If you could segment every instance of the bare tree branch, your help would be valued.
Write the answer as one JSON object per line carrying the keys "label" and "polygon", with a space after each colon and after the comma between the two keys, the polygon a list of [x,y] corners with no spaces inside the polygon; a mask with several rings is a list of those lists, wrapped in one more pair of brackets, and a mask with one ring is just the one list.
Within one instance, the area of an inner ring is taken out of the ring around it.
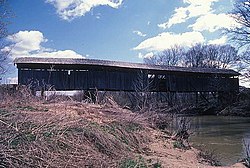
{"label": "bare tree branch", "polygon": [[144,58],[144,62],[150,64],[162,65],[173,66],[178,65],[182,59],[184,51],[184,48],[183,48],[179,46],[175,46],[165,50],[161,53],[153,56],[154,57],[148,58]]}
{"label": "bare tree branch", "polygon": [[4,49],[7,44],[5,39],[8,35],[8,31],[7,27],[10,22],[9,23],[9,18],[11,18],[12,17],[10,9],[8,5],[8,1],[6,0],[0,0],[0,78],[6,71],[8,66],[7,61],[9,53],[9,51],[5,51]]}
{"label": "bare tree branch", "polygon": [[238,51],[233,47],[229,45],[206,45],[198,44],[194,46],[185,51],[184,48],[176,46],[176,47],[165,50],[160,54],[156,55],[153,57],[144,59],[145,63],[151,64],[162,65],[174,66],[178,65],[186,67],[193,67],[214,68],[227,68],[229,64],[233,63],[238,60],[239,60],[239,56],[237,55]]}
{"label": "bare tree branch", "polygon": [[235,28],[226,29],[226,32],[229,36],[231,41],[238,45],[240,47],[245,46],[249,46],[250,42],[250,0],[236,0],[234,7],[234,10],[232,11],[230,16],[240,25]]}

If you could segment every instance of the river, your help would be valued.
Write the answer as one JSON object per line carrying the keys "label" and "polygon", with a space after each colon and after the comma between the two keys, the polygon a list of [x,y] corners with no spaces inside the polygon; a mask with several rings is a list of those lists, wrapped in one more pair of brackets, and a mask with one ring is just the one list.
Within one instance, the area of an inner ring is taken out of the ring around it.
{"label": "river", "polygon": [[190,117],[191,130],[194,130],[194,134],[192,135],[190,140],[194,147],[198,147],[207,150],[212,151],[216,154],[222,165],[227,165],[234,164],[245,156],[245,148],[243,144],[243,139],[246,143],[250,143],[250,118],[236,117],[211,116],[210,116],[194,116]]}

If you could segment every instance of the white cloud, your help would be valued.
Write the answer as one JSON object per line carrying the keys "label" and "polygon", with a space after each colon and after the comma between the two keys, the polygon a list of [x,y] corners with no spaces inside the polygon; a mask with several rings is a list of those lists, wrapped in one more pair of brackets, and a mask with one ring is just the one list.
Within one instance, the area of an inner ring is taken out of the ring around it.
{"label": "white cloud", "polygon": [[138,56],[140,58],[151,58],[155,55],[154,54],[153,52],[150,52],[145,54],[139,53]]}
{"label": "white cloud", "polygon": [[184,8],[180,7],[182,8],[177,8],[175,9],[175,13],[168,21],[168,22],[160,24],[158,24],[158,27],[165,29],[170,27],[175,24],[182,23],[186,21],[188,17],[188,10],[185,8]]}
{"label": "white cloud", "polygon": [[223,14],[209,14],[199,17],[194,24],[189,26],[190,27],[195,31],[204,31],[206,30],[210,32],[213,32],[220,29],[225,28],[234,28],[238,25],[234,19],[227,14],[221,13]]}
{"label": "white cloud", "polygon": [[101,15],[102,17],[101,13],[97,13],[95,16],[96,19],[101,19]]}
{"label": "white cloud", "polygon": [[6,83],[9,84],[18,84],[18,77],[10,77],[6,79]]}
{"label": "white cloud", "polygon": [[226,44],[227,40],[227,37],[226,36],[222,36],[221,38],[208,41],[208,44],[221,45]]}
{"label": "white cloud", "polygon": [[112,8],[117,8],[121,5],[123,0],[46,0],[46,2],[51,4],[56,8],[57,12],[62,19],[67,20],[71,20],[75,18],[83,16],[93,8],[99,6],[108,6]]}
{"label": "white cloud", "polygon": [[64,51],[59,50],[59,51],[48,48],[42,47],[41,43],[44,43],[48,41],[43,35],[40,31],[20,31],[17,33],[7,37],[7,41],[8,39],[12,44],[2,49],[2,50],[7,51],[9,51],[12,58],[13,59],[19,57],[39,57],[58,58],[84,58],[84,57],[74,51],[70,50],[62,50]]}
{"label": "white cloud", "polygon": [[46,41],[48,40],[44,38],[42,33],[38,31],[19,31],[19,32],[13,35],[7,37],[7,41],[8,40],[15,44],[11,47],[11,52],[16,55],[20,55],[27,54],[32,51],[36,51],[41,49],[41,43]]}
{"label": "white cloud", "polygon": [[145,37],[148,35],[143,33],[140,31],[136,30],[134,31],[133,32],[133,33],[139,35],[137,36]]}
{"label": "white cloud", "polygon": [[175,34],[168,32],[164,32],[154,37],[147,39],[139,44],[138,46],[134,48],[134,50],[138,50],[155,51],[162,51],[170,48],[177,45],[177,46],[190,47],[198,43],[203,43],[205,40],[203,36],[200,32],[188,32],[181,34]]}
{"label": "white cloud", "polygon": [[183,0],[184,3],[187,3],[191,5],[197,6],[206,4],[206,5],[210,4],[209,5],[214,2],[218,1],[220,0],[204,0],[206,1],[202,0]]}
{"label": "white cloud", "polygon": [[187,20],[194,17],[198,17],[212,12],[212,7],[213,3],[219,1],[217,0],[183,0],[184,3],[189,5],[185,7],[180,7],[175,9],[175,12],[167,22],[163,23],[158,25],[158,27],[166,29],[167,28],[169,28],[174,25],[177,24],[186,22]]}
{"label": "white cloud", "polygon": [[70,50],[58,50],[60,51],[50,52],[45,52],[34,54],[31,56],[38,57],[53,58],[86,58],[82,56],[83,55],[78,54],[74,51]]}

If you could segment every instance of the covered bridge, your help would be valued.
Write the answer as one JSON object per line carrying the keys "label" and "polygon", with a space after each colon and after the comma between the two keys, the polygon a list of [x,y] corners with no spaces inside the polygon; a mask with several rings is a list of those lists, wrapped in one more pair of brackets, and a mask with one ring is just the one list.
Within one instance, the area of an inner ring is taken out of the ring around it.
{"label": "covered bridge", "polygon": [[238,92],[239,86],[238,73],[232,70],[225,69],[203,68],[192,68],[144,64],[138,63],[132,63],[102,60],[86,59],[56,58],[33,58],[30,57],[26,58],[18,58],[13,61],[17,65],[18,71],[18,83],[24,85],[29,85],[36,89],[48,86],[52,86],[57,90],[91,90],[95,89],[103,91],[138,91],[161,92],[223,92],[234,93]]}

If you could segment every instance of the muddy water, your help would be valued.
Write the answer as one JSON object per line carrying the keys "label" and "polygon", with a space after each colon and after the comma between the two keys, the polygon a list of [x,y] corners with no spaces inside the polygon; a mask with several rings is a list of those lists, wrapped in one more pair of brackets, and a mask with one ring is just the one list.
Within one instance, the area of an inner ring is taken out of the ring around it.
{"label": "muddy water", "polygon": [[210,116],[196,116],[191,118],[190,116],[191,126],[195,131],[191,138],[191,142],[196,146],[210,151],[214,151],[223,165],[229,165],[237,162],[240,158],[244,157],[245,153],[245,148],[243,144],[243,140],[250,144],[250,118],[234,117]]}

